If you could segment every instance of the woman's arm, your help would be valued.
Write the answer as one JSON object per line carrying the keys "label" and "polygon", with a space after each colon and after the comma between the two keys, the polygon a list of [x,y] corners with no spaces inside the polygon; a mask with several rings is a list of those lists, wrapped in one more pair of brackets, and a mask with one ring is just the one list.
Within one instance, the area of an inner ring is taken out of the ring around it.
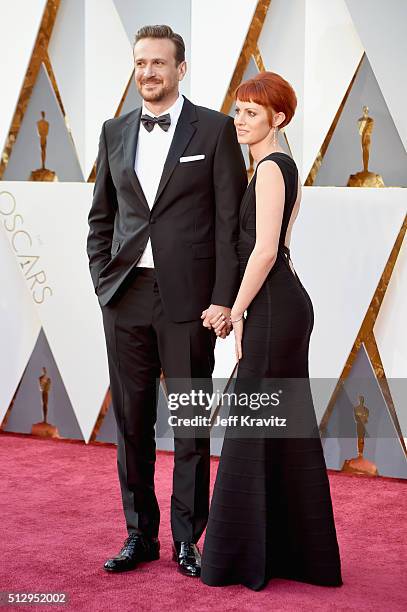
{"label": "woman's arm", "polygon": [[249,258],[241,284],[231,312],[232,321],[241,317],[259,291],[276,260],[285,202],[285,185],[282,173],[277,163],[271,160],[266,160],[257,168],[256,187],[256,240],[254,248]]}

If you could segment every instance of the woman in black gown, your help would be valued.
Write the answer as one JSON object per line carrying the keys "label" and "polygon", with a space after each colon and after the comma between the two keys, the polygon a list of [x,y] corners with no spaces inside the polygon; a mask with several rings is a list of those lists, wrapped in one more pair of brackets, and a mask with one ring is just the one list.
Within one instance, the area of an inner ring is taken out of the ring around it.
{"label": "woman in black gown", "polygon": [[[319,435],[304,437],[233,437],[230,425],[226,432],[213,495],[202,558],[201,580],[208,585],[242,584],[254,590],[261,590],[273,576],[328,586],[342,585],[340,559],[325,460]],[[239,362],[236,386],[241,389],[252,386],[254,381],[279,378],[283,380],[298,379],[309,381],[308,364],[309,341],[314,321],[312,302],[296,273],[290,258],[289,243],[292,225],[298,212],[301,193],[296,163],[278,147],[277,130],[289,123],[295,111],[297,100],[291,85],[276,73],[264,72],[237,88],[235,125],[240,143],[248,144],[257,166],[241,204],[239,250],[242,282],[231,313]],[[316,420],[312,402],[304,398],[303,406],[296,404],[295,411],[313,411],[308,420]],[[226,322],[219,319],[212,322],[218,336]],[[247,309],[247,319],[242,318]]]}

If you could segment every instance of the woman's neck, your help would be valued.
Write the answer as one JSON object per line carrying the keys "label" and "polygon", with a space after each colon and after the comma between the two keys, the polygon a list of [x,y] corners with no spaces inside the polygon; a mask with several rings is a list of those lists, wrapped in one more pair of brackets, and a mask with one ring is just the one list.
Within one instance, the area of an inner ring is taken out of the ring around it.
{"label": "woman's neck", "polygon": [[256,143],[255,145],[249,147],[251,155],[252,155],[253,159],[256,164],[262,159],[274,152],[280,152],[284,153],[280,146],[275,147],[269,144],[260,143]]}

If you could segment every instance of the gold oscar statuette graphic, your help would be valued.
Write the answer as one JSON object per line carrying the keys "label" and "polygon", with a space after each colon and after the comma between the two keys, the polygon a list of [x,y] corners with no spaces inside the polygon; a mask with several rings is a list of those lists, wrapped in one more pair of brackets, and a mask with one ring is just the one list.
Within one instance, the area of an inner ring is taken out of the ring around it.
{"label": "gold oscar statuette graphic", "polygon": [[47,181],[49,182],[58,181],[58,179],[55,172],[46,168],[45,166],[46,154],[47,142],[47,138],[49,130],[49,122],[45,118],[45,112],[41,110],[41,119],[37,123],[37,129],[40,140],[41,155],[41,159],[42,165],[39,169],[32,171],[29,178],[30,181]]}
{"label": "gold oscar statuette graphic", "polygon": [[48,408],[48,399],[51,386],[51,379],[47,374],[47,370],[43,366],[41,375],[39,378],[39,390],[41,391],[42,403],[43,421],[37,423],[32,426],[31,433],[33,435],[49,438],[55,438],[59,437],[58,428],[52,425],[47,422]]}
{"label": "gold oscar statuette graphic", "polygon": [[361,136],[361,142],[363,158],[363,171],[350,175],[347,186],[352,187],[385,187],[384,181],[381,175],[371,172],[368,170],[372,130],[373,132],[374,122],[373,118],[369,117],[369,110],[367,106],[363,106],[363,116],[358,119],[358,125],[359,133]]}
{"label": "gold oscar statuette graphic", "polygon": [[373,463],[363,457],[364,442],[366,431],[365,426],[368,421],[369,415],[369,410],[364,404],[364,397],[359,395],[359,404],[354,407],[354,418],[356,423],[357,435],[358,437],[357,442],[358,456],[344,461],[341,471],[355,474],[359,474],[371,476],[378,476],[377,466]]}

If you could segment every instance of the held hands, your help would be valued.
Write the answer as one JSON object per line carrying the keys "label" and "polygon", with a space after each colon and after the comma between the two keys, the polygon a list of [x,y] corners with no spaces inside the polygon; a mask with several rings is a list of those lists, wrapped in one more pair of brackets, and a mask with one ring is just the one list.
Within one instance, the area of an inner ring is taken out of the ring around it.
{"label": "held hands", "polygon": [[237,361],[242,358],[242,343],[244,320],[243,314],[236,313],[225,307],[216,305],[211,305],[210,307],[202,312],[201,319],[203,319],[203,325],[209,329],[213,329],[218,337],[225,338],[229,335],[232,328],[233,327],[235,339],[235,348]]}
{"label": "held hands", "polygon": [[232,328],[230,321],[230,315],[231,309],[223,306],[211,304],[208,309],[207,309],[202,312],[201,319],[203,319],[203,326],[209,329],[213,329],[218,337],[225,338],[228,336]]}

